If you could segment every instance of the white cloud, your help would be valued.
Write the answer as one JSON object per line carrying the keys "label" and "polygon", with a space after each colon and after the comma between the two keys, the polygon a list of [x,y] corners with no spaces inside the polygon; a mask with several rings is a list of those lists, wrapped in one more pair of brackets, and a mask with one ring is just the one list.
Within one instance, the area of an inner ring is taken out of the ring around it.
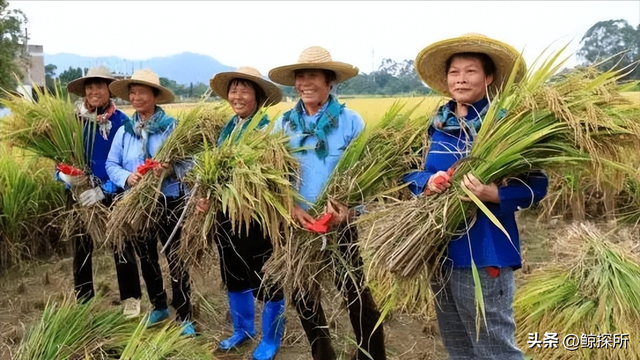
{"label": "white cloud", "polygon": [[237,1],[231,2],[215,1],[10,1],[10,7],[24,10],[29,19],[28,28],[32,44],[42,44],[47,54],[66,52],[87,56],[117,56],[133,60],[139,60],[189,51],[209,55],[229,66],[251,65],[265,74],[273,67],[294,62],[304,48],[315,44],[326,47],[336,60],[352,63],[367,73],[379,65],[382,57],[396,60],[413,59],[422,48],[432,42],[470,32],[482,33],[509,43],[516,48],[525,50],[525,58],[529,64],[547,46],[556,41],[554,49],[573,40],[569,50],[577,50],[582,36],[595,22],[613,19],[625,19],[635,27],[640,21],[640,2],[636,1],[442,1],[353,1],[280,1]]}

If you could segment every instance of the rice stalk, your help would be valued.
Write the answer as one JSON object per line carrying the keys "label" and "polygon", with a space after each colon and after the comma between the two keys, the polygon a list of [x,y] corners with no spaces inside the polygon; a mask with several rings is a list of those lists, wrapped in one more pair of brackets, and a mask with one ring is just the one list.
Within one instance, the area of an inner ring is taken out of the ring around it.
{"label": "rice stalk", "polygon": [[[157,162],[164,164],[177,165],[182,168],[189,168],[189,162],[194,155],[202,151],[206,143],[215,143],[227,117],[228,108],[204,103],[200,103],[194,107],[178,114],[176,127],[162,145],[154,157]],[[166,173],[157,178],[150,170],[143,177],[138,184],[121,195],[114,203],[107,225],[108,229],[107,238],[119,248],[126,237],[131,235],[142,234],[155,224],[163,197],[161,186],[165,179]],[[185,174],[176,174],[182,176]]]}
{"label": "rice stalk", "polygon": [[175,360],[184,359],[203,360],[214,359],[212,355],[212,351],[197,339],[192,337],[188,337],[181,335],[182,327],[177,323],[170,321],[160,327],[147,328],[147,315],[138,324],[134,331],[130,335],[126,344],[119,357],[120,360]]}
{"label": "rice stalk", "polygon": [[55,182],[50,173],[45,170],[52,165],[48,160],[32,156],[4,144],[0,144],[0,269],[8,267],[34,255],[41,253],[50,249],[50,243],[46,242],[46,234],[43,230],[62,206],[62,185]]}
{"label": "rice stalk", "polygon": [[118,347],[131,331],[131,327],[118,309],[106,310],[100,309],[105,305],[96,298],[85,304],[76,304],[73,296],[67,296],[60,303],[49,300],[39,321],[30,327],[21,341],[15,355],[15,360],[50,359],[68,360],[80,358],[84,354],[105,354]]}
{"label": "rice stalk", "polygon": [[[244,132],[240,133],[241,126],[237,126],[228,138],[218,146],[207,148],[196,156],[193,169],[187,175],[185,181],[194,190],[186,206],[185,222],[181,234],[180,256],[187,260],[193,260],[210,245],[207,237],[211,232],[215,232],[217,218],[222,215],[230,220],[234,232],[248,231],[251,223],[255,222],[263,228],[263,235],[275,241],[279,240],[292,222],[290,218],[290,210],[295,202],[301,198],[291,186],[291,179],[295,179],[298,169],[298,165],[289,148],[289,138],[282,132],[272,132],[275,122],[271,122],[265,129],[255,129],[266,112],[261,108],[254,116]],[[204,214],[195,212],[197,199],[209,199],[209,210]]]}
{"label": "rice stalk", "polygon": [[[403,112],[405,104],[397,101],[386,112],[380,120],[369,126],[355,139],[347,147],[327,182],[324,191],[308,213],[316,217],[324,211],[324,206],[330,198],[351,207],[358,205],[379,202],[387,198],[400,197],[404,187],[398,185],[400,177],[419,164],[423,140],[420,135],[426,130],[426,117],[412,117],[413,113],[421,104]],[[265,281],[284,287],[288,293],[293,294],[299,291],[307,291],[309,296],[316,296],[325,278],[332,283],[336,276],[352,276],[353,265],[351,259],[345,258],[344,249],[352,245],[340,245],[340,230],[321,235],[315,234],[297,228],[286,238],[279,242],[273,242],[274,253],[265,265]]]}
{"label": "rice stalk", "polygon": [[[640,123],[634,117],[627,117],[627,108],[633,106],[618,92],[616,82],[624,74],[620,71],[598,73],[591,70],[575,70],[556,82],[547,82],[563,63],[559,60],[562,49],[542,63],[538,70],[530,72],[522,82],[513,85],[513,78],[506,86],[505,91],[492,102],[481,129],[474,141],[469,157],[457,164],[451,188],[443,194],[390,204],[383,209],[366,217],[373,227],[368,238],[363,240],[363,246],[373,254],[372,262],[401,278],[414,278],[426,272],[429,281],[439,270],[448,241],[465,234],[472,223],[479,207],[501,229],[500,222],[460,183],[464,174],[471,172],[483,183],[496,182],[500,184],[520,181],[513,177],[539,169],[548,169],[582,163],[588,164],[597,178],[607,167],[628,173],[635,171],[615,160],[619,159],[616,148],[607,145],[620,136],[637,137],[640,132]],[[474,201],[462,201],[462,197],[469,197]],[[506,116],[501,116],[506,109]]]}
{"label": "rice stalk", "polygon": [[[70,100],[69,95],[65,96],[57,85],[53,94],[34,86],[38,102],[13,94],[7,94],[6,98],[0,100],[3,105],[11,109],[11,115],[2,119],[0,127],[0,139],[3,143],[24,149],[38,156],[50,159],[57,163],[67,164],[82,170],[88,176],[92,173],[87,159],[92,155],[93,144],[98,124],[77,117],[74,104]],[[67,238],[71,234],[86,232],[100,245],[106,241],[105,232],[106,220],[108,212],[105,206],[99,203],[89,207],[73,206],[73,210],[68,213],[63,238]],[[82,183],[77,185],[71,190],[75,199],[84,191],[94,187],[91,178],[87,176]]]}
{"label": "rice stalk", "polygon": [[573,226],[558,238],[558,252],[564,254],[558,263],[534,273],[516,293],[514,307],[518,328],[517,337],[523,348],[528,348],[529,333],[542,332],[557,332],[560,340],[567,334],[574,334],[580,337],[592,334],[607,334],[613,343],[613,334],[627,334],[628,344],[624,347],[616,344],[615,349],[602,347],[593,349],[582,347],[575,351],[570,351],[533,346],[529,351],[551,360],[570,359],[627,360],[640,359],[640,354],[635,347],[635,341],[640,335],[637,325],[640,321],[640,258],[612,242],[622,240],[612,232],[602,233],[592,224],[580,224]]}

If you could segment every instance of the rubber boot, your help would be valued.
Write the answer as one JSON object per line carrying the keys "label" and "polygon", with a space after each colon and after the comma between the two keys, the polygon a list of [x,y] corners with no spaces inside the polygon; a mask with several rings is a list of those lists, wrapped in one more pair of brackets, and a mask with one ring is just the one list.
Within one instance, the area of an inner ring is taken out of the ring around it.
{"label": "rubber boot", "polygon": [[255,328],[254,324],[255,312],[254,298],[251,291],[247,291],[243,292],[228,292],[228,297],[230,310],[230,314],[232,319],[233,333],[231,337],[220,342],[219,349],[224,351],[228,351],[235,347],[236,347],[255,336]]}
{"label": "rubber boot", "polygon": [[253,354],[253,360],[270,360],[274,358],[280,347],[284,331],[285,323],[285,302],[284,299],[276,302],[267,301],[264,305],[262,316],[262,338],[255,350]]}

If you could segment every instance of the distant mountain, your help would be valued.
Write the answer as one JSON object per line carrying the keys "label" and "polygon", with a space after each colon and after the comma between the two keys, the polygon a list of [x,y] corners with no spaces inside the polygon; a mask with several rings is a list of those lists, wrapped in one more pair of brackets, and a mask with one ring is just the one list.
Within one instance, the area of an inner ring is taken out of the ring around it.
{"label": "distant mountain", "polygon": [[109,67],[112,72],[131,75],[132,71],[141,68],[149,68],[155,72],[160,76],[173,80],[180,84],[185,84],[201,82],[207,84],[210,79],[215,73],[232,70],[237,68],[222,64],[218,61],[210,56],[188,52],[165,57],[156,57],[145,60],[129,60],[113,56],[107,57],[90,57],[67,53],[51,54],[44,54],[45,64],[53,64],[57,66],[56,74],[58,75],[70,67],[75,67],[88,68],[103,65]]}

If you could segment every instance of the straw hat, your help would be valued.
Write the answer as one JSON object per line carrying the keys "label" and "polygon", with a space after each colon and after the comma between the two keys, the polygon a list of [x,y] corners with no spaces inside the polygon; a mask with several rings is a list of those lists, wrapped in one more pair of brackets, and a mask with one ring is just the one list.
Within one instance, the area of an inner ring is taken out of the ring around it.
{"label": "straw hat", "polygon": [[[446,71],[446,62],[453,54],[464,52],[472,52],[483,53],[489,56],[494,62],[496,69],[493,79],[492,86],[499,90],[506,83],[517,60],[520,56],[519,52],[509,45],[481,34],[469,33],[461,36],[440,41],[425,47],[417,56],[415,62],[416,71],[428,86],[437,92],[451,96],[448,90]],[[515,80],[516,82],[522,79],[526,72],[526,66],[524,59],[520,59]]]}
{"label": "straw hat", "polygon": [[282,92],[276,85],[271,82],[264,79],[257,69],[247,66],[243,66],[234,71],[217,73],[210,81],[210,87],[217,95],[226,100],[228,100],[228,87],[230,82],[235,79],[242,79],[249,80],[255,83],[264,91],[266,99],[264,105],[269,106],[279,103],[282,99]]}
{"label": "straw hat", "polygon": [[84,83],[89,79],[96,78],[104,79],[107,81],[107,85],[116,80],[112,75],[110,70],[107,67],[101,66],[89,69],[86,75],[82,77],[72,81],[67,85],[67,90],[71,93],[82,97],[86,96]]}
{"label": "straw hat", "polygon": [[338,84],[358,75],[359,69],[350,64],[341,62],[333,61],[329,51],[319,46],[313,46],[304,50],[300,55],[297,63],[278,67],[271,70],[268,75],[273,82],[288,86],[294,86],[295,82],[295,70],[308,69],[321,69],[330,70],[336,73]]}
{"label": "straw hat", "polygon": [[109,86],[111,93],[120,98],[127,101],[129,100],[129,85],[134,84],[139,84],[148,86],[156,89],[160,92],[156,99],[156,104],[163,104],[170,103],[174,101],[175,96],[171,90],[161,85],[158,75],[149,69],[141,69],[135,71],[129,79],[117,80],[111,83]]}

